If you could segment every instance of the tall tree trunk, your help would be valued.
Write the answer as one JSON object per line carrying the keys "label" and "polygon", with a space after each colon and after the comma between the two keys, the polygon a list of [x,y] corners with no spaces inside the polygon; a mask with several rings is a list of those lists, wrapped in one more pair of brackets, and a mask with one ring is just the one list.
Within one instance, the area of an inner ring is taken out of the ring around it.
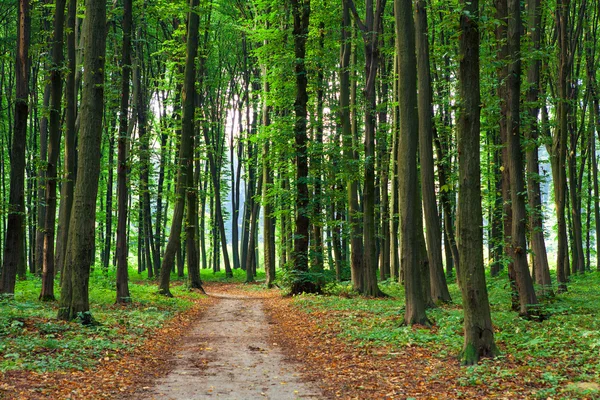
{"label": "tall tree trunk", "polygon": [[117,161],[117,205],[118,209],[117,222],[116,251],[117,268],[116,289],[116,303],[125,303],[130,301],[130,294],[128,284],[128,264],[127,260],[129,251],[128,246],[127,223],[129,210],[128,199],[128,164],[129,134],[128,120],[129,108],[131,65],[132,6],[132,0],[124,0],[123,23],[122,21],[123,33],[122,55],[121,59],[122,67],[121,98],[119,124],[119,131],[117,143],[118,150]]}
{"label": "tall tree trunk", "polygon": [[[538,140],[539,134],[537,121],[539,114],[538,97],[540,82],[540,60],[536,58],[530,61],[527,75],[528,88],[527,93],[527,101],[531,105],[529,109],[530,127],[526,130],[527,139],[534,144],[529,146],[526,153],[527,181],[530,215],[529,220],[531,245],[533,253],[533,269],[536,283],[540,286],[539,294],[545,296],[551,296],[553,291],[544,236],[539,167],[538,152]],[[542,21],[541,0],[528,0],[528,34],[531,41],[532,49],[536,51],[540,48]]]}
{"label": "tall tree trunk", "polygon": [[[254,202],[252,207],[249,224],[249,231],[248,244],[247,257],[245,261],[246,269],[246,283],[250,283],[255,281],[255,277],[254,266],[256,263],[257,252],[255,250],[257,244],[257,240],[256,242],[260,212],[260,202]],[[259,178],[258,192],[260,192],[261,184],[261,178]]]}
{"label": "tall tree trunk", "polygon": [[89,309],[89,296],[88,289],[90,268],[94,261],[94,232],[100,163],[100,157],[104,95],[105,52],[106,40],[106,2],[98,0],[86,0],[86,7],[84,76],[80,111],[81,127],[78,147],[80,156],[74,194],[74,199],[67,248],[67,254],[62,283],[58,317],[65,320],[74,319],[83,312],[83,322],[90,322]]}
{"label": "tall tree trunk", "polygon": [[[200,276],[200,272],[198,254],[196,242],[196,231],[198,220],[198,211],[197,188],[194,184],[194,160],[192,156],[187,159],[187,179],[186,202],[187,206],[186,215],[186,248],[188,271],[188,280],[190,288],[199,289],[203,292],[202,283]],[[194,149],[194,138],[192,138],[191,148]]]}
{"label": "tall tree trunk", "polygon": [[442,249],[440,220],[436,204],[433,150],[433,104],[430,69],[427,18],[426,10],[427,4],[425,0],[417,0],[416,5],[415,24],[416,34],[418,79],[419,147],[420,173],[422,190],[423,208],[425,217],[427,246],[431,292],[432,299],[437,302],[449,302],[451,299],[445,279],[442,258]]}
{"label": "tall tree trunk", "polygon": [[108,170],[106,195],[105,218],[105,230],[104,245],[102,255],[103,270],[108,272],[112,243],[112,234],[113,194],[114,168],[114,157],[115,137],[114,129],[115,131],[116,115],[107,130],[107,134],[109,135],[108,144]]}
{"label": "tall tree trunk", "polygon": [[379,33],[380,23],[385,7],[386,0],[376,0],[375,6],[372,0],[366,0],[366,13],[364,22],[360,19],[353,1],[348,0],[356,24],[362,32],[365,52],[365,86],[363,90],[365,101],[365,110],[364,117],[365,129],[364,152],[364,183],[363,204],[363,241],[364,245],[362,278],[358,290],[362,294],[370,296],[379,296],[383,295],[377,284],[377,270],[378,266],[376,228],[375,223],[375,139],[376,117],[376,80],[380,60],[379,47]]}
{"label": "tall tree trunk", "polygon": [[176,189],[176,202],[174,208],[169,238],[162,261],[160,272],[160,283],[159,290],[164,296],[172,297],[169,287],[171,270],[174,266],[175,255],[181,244],[181,234],[185,202],[188,178],[188,174],[192,173],[188,168],[193,155],[194,117],[195,113],[195,101],[196,57],[198,53],[198,40],[199,16],[197,11],[199,0],[190,0],[190,11],[188,15],[188,30],[183,92],[181,96],[183,103],[181,138],[179,145],[179,158]]}
{"label": "tall tree trunk", "polygon": [[568,179],[571,210],[572,229],[568,230],[572,233],[572,273],[579,273],[581,274],[585,272],[585,257],[583,251],[583,238],[581,214],[581,190],[578,178],[577,155],[577,145],[579,134],[576,132],[569,132],[570,146],[567,157],[568,171],[569,176]]}
{"label": "tall tree trunk", "polygon": [[[268,194],[273,184],[272,170],[270,165],[271,161],[269,158],[270,146],[269,139],[265,138],[263,146],[262,163],[263,163],[262,170],[263,175],[262,202],[264,208],[263,225],[263,243],[264,265],[266,276],[266,282],[267,288],[272,288],[275,278],[276,269],[275,250],[275,234],[272,214],[273,210],[272,200]],[[267,67],[263,66],[263,108],[262,123],[263,129],[269,129],[271,108],[268,103],[269,101],[269,84],[267,74]]]}
{"label": "tall tree trunk", "polygon": [[[230,159],[232,182],[231,194],[232,214],[231,218],[232,254],[233,269],[240,269],[239,241],[239,220],[240,204],[241,158],[240,149],[242,149],[241,141],[238,138],[237,145],[235,143],[232,126],[230,142]],[[240,125],[241,125],[242,109],[242,104],[240,101],[237,111]]]}
{"label": "tall tree trunk", "polygon": [[[596,155],[596,138],[595,135],[592,139],[591,156],[593,179],[593,185],[595,201],[594,202],[595,237],[596,247],[596,269],[600,272],[600,194],[600,190],[598,182],[598,163]],[[595,123],[595,131],[600,131],[600,103],[598,99],[598,89],[595,85],[594,108],[593,116]]]}
{"label": "tall tree trunk", "polygon": [[8,222],[4,247],[4,253],[2,269],[0,277],[0,293],[14,294],[18,266],[23,263],[25,226],[24,194],[25,178],[25,147],[27,136],[28,94],[28,85],[29,67],[28,63],[31,21],[29,0],[19,0],[18,7],[16,65],[15,69],[16,77],[15,122],[11,150],[10,190],[9,199]]}
{"label": "tall tree trunk", "polygon": [[[320,61],[317,65],[317,81],[316,96],[317,100],[316,109],[316,118],[315,135],[313,147],[314,149],[311,156],[311,166],[314,184],[314,193],[312,201],[311,221],[313,238],[311,245],[312,261],[312,266],[318,271],[322,271],[324,267],[323,224],[322,214],[323,186],[323,171],[322,160],[324,155],[323,142],[324,122],[323,118],[324,106],[325,79],[323,70],[323,66]],[[324,44],[324,38],[325,26],[322,20],[319,25],[319,43],[318,52],[323,58]]]}
{"label": "tall tree trunk", "polygon": [[[511,252],[510,242],[513,216],[510,187],[511,175],[508,140],[509,130],[507,122],[508,108],[507,93],[508,69],[508,65],[507,61],[509,53],[507,44],[508,6],[507,0],[495,0],[496,12],[496,18],[502,22],[497,25],[495,32],[497,45],[497,60],[498,64],[497,71],[498,80],[497,91],[497,96],[499,100],[500,114],[499,118],[500,142],[502,145],[501,155],[502,165],[501,169],[502,175],[501,180],[503,208],[503,251],[505,255],[510,256]],[[516,311],[519,309],[518,292],[516,281],[516,276],[514,262],[511,257],[508,264],[508,275],[511,294],[511,308]]]}
{"label": "tall tree trunk", "polygon": [[[45,193],[46,195],[45,184],[47,164],[44,167],[40,167],[37,172],[37,221],[34,257],[34,272],[37,274],[43,273],[44,253],[43,249],[44,245],[44,231],[46,215]],[[49,118],[46,112],[44,112],[39,124],[40,135],[39,142],[40,147],[39,151],[39,162],[43,165],[47,162],[48,154],[48,122]],[[50,110],[50,104],[52,88],[51,83],[48,82],[45,86],[43,98],[43,110]],[[50,46],[50,54],[52,51],[52,46]]]}
{"label": "tall tree trunk", "polygon": [[[398,133],[400,122],[399,118],[398,97],[398,80],[394,78],[393,83],[393,101],[394,99],[393,114],[392,143],[391,166],[391,194],[390,209],[391,213],[390,220],[390,275],[393,281],[400,281],[400,263],[398,250],[399,246],[398,234],[399,232],[399,190],[398,163],[399,133]],[[398,68],[398,59],[395,55],[394,64],[394,76],[396,76]],[[397,35],[394,40],[397,41]]]}
{"label": "tall tree trunk", "polygon": [[60,142],[62,131],[61,127],[62,85],[63,40],[65,10],[66,0],[57,0],[55,6],[53,43],[52,50],[52,69],[50,73],[51,91],[48,155],[48,160],[46,172],[46,185],[45,202],[46,206],[44,226],[43,260],[41,300],[46,301],[54,300],[54,284],[55,262],[54,245],[55,233],[57,178],[57,167],[60,150]]}
{"label": "tall tree trunk", "polygon": [[512,224],[510,242],[511,255],[513,260],[520,305],[519,314],[526,317],[531,315],[537,303],[537,299],[528,266],[527,255],[526,227],[525,186],[523,178],[523,165],[520,135],[520,96],[521,64],[520,60],[521,20],[520,0],[508,0],[508,42],[509,62],[507,78],[507,103],[508,107],[507,122],[508,133],[507,138],[510,178],[510,195],[512,206]]}
{"label": "tall tree trunk", "polygon": [[416,79],[417,75],[417,69],[415,33],[411,0],[394,0],[394,12],[396,20],[397,51],[398,57],[398,92],[400,125],[399,130],[399,149],[398,153],[400,214],[401,230],[401,268],[404,275],[406,308],[403,322],[408,325],[419,324],[430,325],[425,312],[426,305],[424,299],[421,271],[419,237],[423,234],[417,230],[423,225],[417,219],[422,215],[420,211],[420,198],[418,181],[417,160],[419,129],[419,122]]}
{"label": "tall tree trunk", "polygon": [[350,72],[352,49],[350,11],[348,1],[344,0],[343,5],[343,16],[342,35],[340,55],[340,121],[342,134],[345,164],[348,174],[347,190],[348,194],[348,217],[350,224],[350,263],[353,289],[359,290],[362,281],[363,259],[363,248],[358,197],[358,190],[357,179],[359,175],[358,170],[358,155],[353,146],[350,97],[351,93]]}
{"label": "tall tree trunk", "polygon": [[[293,256],[294,264],[293,271],[299,275],[308,272],[309,228],[310,224],[309,213],[309,197],[307,181],[308,177],[307,128],[307,109],[308,95],[307,90],[308,82],[305,61],[310,12],[310,0],[291,0],[294,23],[293,33],[294,37],[295,66],[296,78],[296,97],[294,105],[295,113],[295,121],[294,128],[296,160],[296,224],[294,236],[294,252]],[[303,292],[315,292],[321,290],[318,286],[298,275],[292,285],[291,294],[299,294]]]}
{"label": "tall tree trunk", "polygon": [[457,240],[460,262],[459,277],[464,309],[464,344],[460,359],[463,364],[475,364],[481,357],[495,356],[497,352],[490,312],[483,260],[483,242],[480,173],[480,120],[479,33],[479,0],[461,0],[462,11],[460,15],[459,66],[459,115],[457,135],[458,145],[459,179],[457,221]]}
{"label": "tall tree trunk", "polygon": [[[391,254],[390,245],[390,205],[389,190],[390,156],[389,142],[390,134],[390,124],[388,123],[389,97],[389,79],[394,61],[396,57],[392,56],[384,59],[381,64],[381,100],[383,104],[378,113],[378,119],[379,123],[378,130],[379,134],[378,140],[379,180],[380,180],[379,189],[380,202],[379,206],[380,224],[379,222],[380,233],[379,237],[380,247],[379,255],[380,259],[380,279],[384,280],[389,278],[391,269],[390,264],[390,258]],[[381,45],[383,46],[385,38],[381,35]],[[383,26],[380,29],[383,34]],[[392,45],[396,42],[392,39]],[[383,24],[383,20],[379,23]]]}
{"label": "tall tree trunk", "polygon": [[75,180],[76,151],[75,147],[76,137],[77,98],[76,75],[76,40],[75,31],[77,7],[77,0],[69,0],[68,6],[67,27],[67,46],[68,70],[65,94],[66,98],[64,156],[64,180],[61,187],[58,230],[56,242],[55,261],[55,266],[57,270],[61,270],[64,264],[66,253],[66,247],[68,236],[73,199],[73,195]]}
{"label": "tall tree trunk", "polygon": [[568,99],[567,90],[567,78],[570,70],[569,59],[569,44],[567,38],[570,0],[557,0],[557,12],[556,25],[558,37],[559,57],[558,92],[557,121],[557,132],[553,139],[552,150],[554,185],[558,230],[557,273],[558,291],[563,292],[567,290],[566,284],[568,275],[568,243],[566,221],[566,192],[567,188],[566,177],[567,140],[568,136],[567,103]]}

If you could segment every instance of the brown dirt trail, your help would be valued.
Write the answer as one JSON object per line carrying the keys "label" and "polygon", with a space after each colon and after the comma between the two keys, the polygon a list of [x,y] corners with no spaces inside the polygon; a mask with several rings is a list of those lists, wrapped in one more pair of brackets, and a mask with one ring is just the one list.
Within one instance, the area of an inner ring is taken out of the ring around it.
{"label": "brown dirt trail", "polygon": [[298,366],[285,357],[278,345],[269,340],[269,323],[264,311],[262,299],[232,294],[208,293],[220,299],[203,313],[202,319],[197,322],[183,342],[182,348],[175,354],[173,370],[165,377],[161,379],[141,397],[146,400],[157,399],[191,400],[198,399],[271,399],[275,400],[298,399],[322,399],[326,397],[312,384],[304,382],[301,378]]}

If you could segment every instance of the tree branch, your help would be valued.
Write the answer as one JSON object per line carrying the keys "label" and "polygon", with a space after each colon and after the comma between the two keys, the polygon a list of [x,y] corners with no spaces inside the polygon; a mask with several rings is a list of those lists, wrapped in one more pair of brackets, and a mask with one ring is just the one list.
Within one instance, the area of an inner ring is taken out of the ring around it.
{"label": "tree branch", "polygon": [[353,0],[345,0],[348,4],[353,16],[356,23],[358,27],[363,33],[367,33],[368,29],[366,25],[362,22],[356,8]]}

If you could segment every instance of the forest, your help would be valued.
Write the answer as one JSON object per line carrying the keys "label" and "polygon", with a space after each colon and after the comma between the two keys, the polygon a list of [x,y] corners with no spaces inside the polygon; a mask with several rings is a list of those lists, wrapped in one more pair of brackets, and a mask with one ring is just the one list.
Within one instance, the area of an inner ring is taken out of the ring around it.
{"label": "forest", "polygon": [[599,51],[600,1],[576,0],[173,0],[0,0],[0,398],[150,399],[156,397],[187,399],[220,396],[227,398],[593,398],[600,395],[600,293],[600,216],[597,142],[600,129]]}

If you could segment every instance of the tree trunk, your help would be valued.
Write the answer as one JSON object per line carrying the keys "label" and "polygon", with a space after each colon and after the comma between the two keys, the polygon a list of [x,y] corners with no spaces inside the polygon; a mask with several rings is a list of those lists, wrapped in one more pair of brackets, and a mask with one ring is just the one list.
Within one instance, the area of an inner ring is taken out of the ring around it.
{"label": "tree trunk", "polygon": [[193,173],[188,168],[193,155],[194,119],[195,109],[195,102],[196,58],[198,51],[198,40],[199,16],[197,11],[199,0],[190,0],[190,11],[188,15],[188,30],[183,92],[181,96],[183,103],[181,138],[179,145],[179,158],[176,189],[176,202],[174,208],[169,238],[161,266],[159,292],[166,296],[172,297],[169,287],[170,283],[170,275],[174,266],[175,256],[181,244],[181,234],[185,202],[188,178],[188,174]]}
{"label": "tree trunk", "polygon": [[512,206],[512,223],[510,243],[511,254],[513,261],[520,304],[519,315],[529,317],[538,303],[528,266],[527,256],[526,225],[526,213],[525,186],[523,176],[523,165],[520,135],[520,96],[521,64],[520,60],[521,20],[521,10],[519,0],[508,0],[508,42],[509,62],[507,78],[507,104],[508,108],[507,121],[508,134],[507,138],[510,178],[510,195]]}
{"label": "tree trunk", "polygon": [[[592,141],[591,156],[593,179],[593,185],[595,201],[594,202],[595,237],[596,247],[596,269],[600,272],[600,195],[600,191],[598,181],[598,163],[596,155],[596,138],[595,136],[590,140]],[[594,99],[594,117],[596,132],[600,127],[600,103],[597,97]],[[598,95],[596,87],[596,97]]]}
{"label": "tree trunk", "polygon": [[76,72],[77,67],[76,60],[76,35],[75,28],[76,24],[77,0],[69,0],[68,6],[67,27],[67,47],[68,69],[65,94],[66,98],[65,128],[64,151],[64,180],[61,186],[58,230],[56,242],[56,256],[55,265],[57,270],[62,270],[66,254],[66,246],[68,239],[68,233],[73,200],[73,194],[76,175],[76,151],[75,147],[76,137],[77,99]]}
{"label": "tree trunk", "polygon": [[296,154],[296,219],[294,238],[293,270],[297,276],[292,284],[291,293],[298,294],[305,292],[317,292],[321,289],[313,282],[307,280],[301,275],[309,271],[308,258],[310,221],[309,216],[309,197],[307,181],[308,177],[307,126],[307,111],[308,95],[307,90],[308,82],[305,61],[310,12],[310,0],[291,0],[294,23],[293,35],[294,41],[296,84],[296,97],[294,105],[295,113],[294,135],[295,139],[294,147]]}
{"label": "tree trunk", "polygon": [[445,279],[442,258],[442,249],[440,220],[436,204],[433,150],[433,103],[430,72],[427,18],[426,9],[427,5],[426,0],[417,0],[416,5],[415,24],[416,32],[417,60],[418,75],[419,149],[420,171],[423,205],[426,227],[427,253],[428,252],[431,295],[435,302],[450,302],[451,299]]}
{"label": "tree trunk", "polygon": [[63,60],[63,41],[65,6],[66,0],[57,0],[55,5],[54,28],[52,52],[52,69],[50,74],[51,94],[48,154],[48,160],[46,172],[46,187],[45,200],[46,208],[45,213],[43,245],[42,289],[39,298],[44,301],[51,301],[55,299],[54,290],[55,257],[54,250],[56,209],[57,175],[57,167],[60,150],[60,142],[62,131],[61,126],[62,86],[62,75],[61,68]]}
{"label": "tree trunk", "polygon": [[[263,241],[264,267],[266,275],[266,284],[267,288],[272,288],[275,278],[276,271],[275,248],[275,234],[272,214],[273,210],[272,200],[269,195],[269,191],[273,185],[273,179],[269,156],[270,144],[268,138],[264,138],[262,161],[262,179],[263,183],[262,194],[262,203],[264,208],[263,227]],[[271,108],[268,103],[269,99],[269,84],[267,74],[267,67],[263,66],[263,106],[262,125],[264,130],[269,129]]]}
{"label": "tree trunk", "polygon": [[[533,266],[535,281],[540,287],[539,295],[551,296],[553,293],[544,235],[541,195],[538,153],[538,140],[539,134],[537,121],[539,113],[538,97],[540,82],[540,60],[536,58],[530,61],[527,75],[528,88],[527,93],[527,102],[532,105],[529,109],[530,128],[526,130],[528,141],[532,142],[534,146],[528,146],[526,154],[527,180],[530,214],[529,222],[530,226],[530,237],[533,254]],[[539,50],[541,38],[542,19],[541,0],[528,0],[528,32],[533,50]]]}
{"label": "tree trunk", "polygon": [[10,161],[11,162],[8,222],[5,239],[3,263],[0,278],[0,293],[14,294],[18,266],[23,263],[25,226],[24,194],[25,178],[25,147],[27,136],[28,97],[28,84],[29,68],[28,63],[31,21],[30,20],[30,5],[28,0],[19,0],[18,9],[16,55],[16,77],[15,122],[12,141]]}
{"label": "tree trunk", "polygon": [[342,35],[340,55],[340,117],[345,163],[348,179],[347,185],[348,199],[348,217],[350,224],[350,250],[352,283],[354,290],[359,290],[362,281],[363,259],[363,249],[361,225],[359,213],[357,180],[359,175],[358,168],[358,155],[353,146],[350,97],[350,69],[352,49],[350,21],[350,11],[348,1],[343,1],[343,16]]}
{"label": "tree trunk", "polygon": [[377,270],[378,266],[376,229],[375,222],[375,141],[376,115],[376,80],[380,60],[379,47],[379,35],[380,23],[385,6],[385,0],[376,0],[375,7],[372,0],[366,0],[366,16],[364,22],[360,19],[353,1],[348,0],[356,24],[362,32],[365,52],[365,85],[363,91],[365,102],[364,117],[365,129],[364,152],[364,166],[363,221],[363,240],[364,244],[362,278],[358,289],[359,293],[369,296],[379,296],[383,295],[377,284]]}
{"label": "tree trunk", "polygon": [[567,92],[567,78],[570,70],[569,59],[569,45],[567,37],[570,0],[557,0],[557,12],[556,25],[558,37],[559,58],[557,122],[557,132],[553,138],[552,151],[554,185],[558,230],[557,272],[558,292],[563,292],[567,290],[566,284],[568,275],[568,243],[566,221],[566,168],[568,127],[567,112],[567,103],[568,99]]}
{"label": "tree trunk", "polygon": [[[398,234],[399,232],[399,195],[398,158],[399,136],[398,132],[400,122],[399,118],[398,99],[398,79],[393,79],[393,97],[394,101],[393,112],[392,151],[391,158],[391,194],[390,209],[391,213],[390,220],[390,275],[393,281],[400,281],[400,263],[398,250],[399,246]],[[394,64],[394,76],[396,76],[398,68],[398,59],[395,55]],[[397,41],[397,35],[394,40]]]}
{"label": "tree trunk", "polygon": [[124,0],[123,23],[122,21],[123,33],[122,55],[121,59],[122,67],[121,98],[119,124],[119,134],[117,142],[118,151],[117,158],[117,205],[118,209],[117,222],[116,253],[117,266],[116,291],[116,303],[126,303],[130,301],[130,294],[128,284],[128,252],[127,223],[129,210],[128,199],[128,161],[129,137],[128,116],[130,91],[129,87],[131,72],[131,45],[132,23],[132,0]]}
{"label": "tree trunk", "polygon": [[460,29],[461,33],[459,48],[459,115],[457,135],[458,145],[459,179],[457,221],[457,240],[460,263],[459,275],[464,311],[464,344],[460,359],[463,364],[475,364],[482,357],[497,355],[486,285],[483,258],[483,242],[480,173],[480,120],[479,35],[478,21],[479,17],[479,0],[461,0],[462,10],[460,17]]}
{"label": "tree trunk", "polygon": [[[38,168],[37,175],[37,221],[34,257],[34,265],[33,269],[36,274],[43,273],[44,253],[43,249],[44,245],[44,231],[46,216],[46,211],[45,196],[46,192],[45,188],[47,166]],[[47,163],[48,154],[48,120],[48,116],[45,111],[39,123],[40,136],[39,140],[40,144],[39,161],[43,164]],[[43,110],[50,110],[50,103],[52,88],[50,83],[45,84],[43,99]],[[52,46],[50,46],[50,54],[52,51]]]}
{"label": "tree trunk", "polygon": [[[198,220],[198,211],[197,188],[194,184],[194,160],[192,156],[187,159],[187,179],[186,202],[187,206],[186,215],[186,250],[188,270],[188,277],[189,287],[195,289],[200,289],[203,293],[202,282],[200,276],[200,271],[196,239],[196,231]],[[194,148],[194,137],[192,139],[191,147]]]}
{"label": "tree trunk", "polygon": [[[254,202],[251,212],[249,224],[249,231],[248,244],[247,257],[245,261],[246,269],[246,278],[245,283],[250,283],[255,281],[255,275],[253,266],[255,265],[257,252],[255,250],[257,244],[256,240],[260,213],[260,202]],[[259,185],[258,187],[260,192],[260,184],[261,179],[259,177]]]}
{"label": "tree trunk", "polygon": [[430,325],[426,315],[421,273],[419,237],[423,234],[417,230],[423,225],[417,220],[421,214],[419,210],[420,204],[420,198],[418,182],[417,159],[419,131],[419,122],[416,79],[417,75],[417,68],[415,35],[412,5],[411,0],[394,0],[394,12],[396,20],[397,51],[398,57],[398,92],[400,125],[399,130],[399,145],[398,154],[400,215],[401,231],[401,266],[404,276],[406,309],[403,322],[408,325],[418,324]]}
{"label": "tree trunk", "polygon": [[83,314],[82,322],[92,322],[89,313],[89,296],[88,289],[90,268],[94,261],[94,233],[99,173],[103,115],[106,30],[106,2],[97,0],[86,0],[85,55],[82,96],[80,109],[81,125],[78,147],[80,156],[74,194],[74,200],[70,225],[66,260],[61,289],[61,296],[58,315],[59,319],[68,320],[73,319]]}

